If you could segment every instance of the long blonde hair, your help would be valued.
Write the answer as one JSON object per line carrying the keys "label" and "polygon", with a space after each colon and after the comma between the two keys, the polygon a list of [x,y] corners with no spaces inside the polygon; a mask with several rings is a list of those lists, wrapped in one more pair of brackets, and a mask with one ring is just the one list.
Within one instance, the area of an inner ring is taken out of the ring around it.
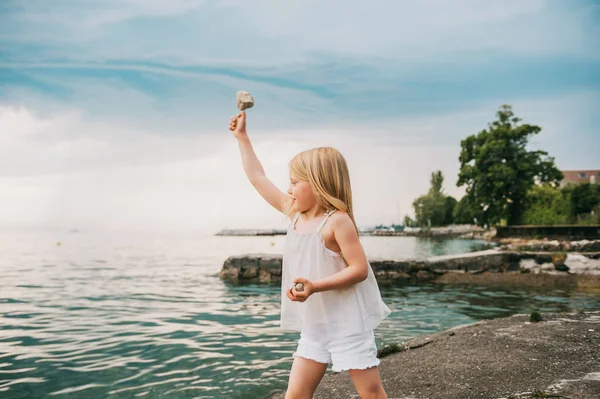
{"label": "long blonde hair", "polygon": [[[352,193],[348,167],[345,159],[339,151],[331,147],[318,147],[301,152],[294,157],[289,163],[290,170],[291,174],[301,180],[308,181],[319,205],[327,210],[331,210],[335,209],[345,211],[350,217],[358,233],[358,228],[353,214]],[[293,201],[289,201],[281,205],[285,215],[288,215]]]}

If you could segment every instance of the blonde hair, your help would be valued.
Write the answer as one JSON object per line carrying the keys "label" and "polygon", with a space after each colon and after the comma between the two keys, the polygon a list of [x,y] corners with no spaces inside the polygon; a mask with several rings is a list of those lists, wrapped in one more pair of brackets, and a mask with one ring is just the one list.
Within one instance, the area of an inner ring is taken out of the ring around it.
{"label": "blonde hair", "polygon": [[[318,147],[301,152],[294,157],[289,163],[290,170],[292,175],[301,180],[308,181],[319,205],[327,210],[338,210],[345,211],[350,217],[354,225],[357,232],[359,231],[353,214],[352,193],[348,167],[345,159],[339,151],[331,147]],[[283,214],[288,215],[291,209],[292,201],[290,200],[282,204]]]}

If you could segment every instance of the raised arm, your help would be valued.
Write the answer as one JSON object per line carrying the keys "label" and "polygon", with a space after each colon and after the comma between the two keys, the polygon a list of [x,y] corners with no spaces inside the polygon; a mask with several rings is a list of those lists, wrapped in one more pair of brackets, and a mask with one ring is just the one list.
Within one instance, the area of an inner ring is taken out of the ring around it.
{"label": "raised arm", "polygon": [[229,128],[234,133],[234,137],[238,140],[242,162],[245,172],[250,182],[258,192],[269,204],[282,213],[284,212],[283,206],[285,202],[291,200],[291,196],[278,188],[267,178],[263,168],[253,148],[246,131],[246,113],[243,111],[235,117],[232,117]]}

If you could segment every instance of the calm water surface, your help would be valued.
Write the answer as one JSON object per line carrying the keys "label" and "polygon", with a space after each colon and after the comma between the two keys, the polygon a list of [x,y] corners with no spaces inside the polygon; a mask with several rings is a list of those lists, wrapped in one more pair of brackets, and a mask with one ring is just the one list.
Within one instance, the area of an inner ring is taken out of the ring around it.
{"label": "calm water surface", "polygon": [[[223,398],[262,398],[285,388],[298,333],[283,333],[278,329],[280,296],[278,285],[236,285],[224,282],[215,276],[227,256],[248,253],[281,253],[286,237],[222,237],[188,234],[141,234],[46,231],[13,231],[0,231],[0,398]],[[378,347],[470,322],[532,311],[568,311],[578,309],[597,309],[598,297],[563,291],[492,290],[481,287],[450,287],[428,284],[382,289],[384,300],[394,313],[375,331]],[[401,259],[466,252],[486,247],[483,242],[460,240],[436,240],[399,237],[360,237],[368,256]]]}

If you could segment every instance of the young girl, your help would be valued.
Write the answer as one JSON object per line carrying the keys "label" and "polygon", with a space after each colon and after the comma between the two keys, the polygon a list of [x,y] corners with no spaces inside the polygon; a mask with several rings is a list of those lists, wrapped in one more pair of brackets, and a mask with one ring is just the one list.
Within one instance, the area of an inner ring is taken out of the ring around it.
{"label": "young girl", "polygon": [[[334,372],[349,371],[360,398],[387,398],[380,379],[376,345],[373,331],[391,312],[382,300],[376,280],[359,239],[358,229],[353,216],[351,185],[346,161],[338,151],[330,147],[321,147],[301,152],[290,161],[290,186],[287,193],[280,191],[267,177],[246,133],[246,114],[242,112],[231,120],[229,127],[239,144],[243,166],[251,183],[267,202],[290,219],[283,257],[281,315],[281,329],[301,331],[291,370],[285,399],[312,397],[330,362]],[[302,283],[303,289],[295,284]]]}

